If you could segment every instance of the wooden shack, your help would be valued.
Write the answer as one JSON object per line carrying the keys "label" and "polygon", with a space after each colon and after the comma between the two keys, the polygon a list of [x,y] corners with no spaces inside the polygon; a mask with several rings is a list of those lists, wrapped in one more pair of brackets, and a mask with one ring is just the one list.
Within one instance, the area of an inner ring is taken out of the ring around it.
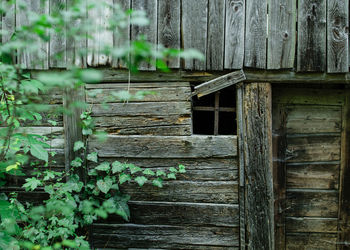
{"label": "wooden shack", "polygon": [[[104,73],[103,83],[86,85],[82,98],[93,105],[92,111],[98,127],[105,128],[109,135],[106,143],[89,142],[90,149],[96,150],[102,159],[132,162],[144,168],[159,169],[182,163],[188,171],[176,180],[165,182],[162,190],[148,185],[140,189],[130,186],[123,187],[132,196],[130,221],[126,223],[116,216],[94,224],[92,243],[94,248],[124,249],[350,249],[350,131],[349,16],[349,0],[301,0],[295,1],[255,0],[114,0],[126,8],[144,9],[150,21],[150,25],[141,29],[131,26],[127,33],[132,41],[140,33],[146,34],[150,42],[176,48],[195,48],[205,55],[206,61],[173,59],[169,63],[170,73],[161,72],[146,64],[142,65],[138,74],[130,74],[119,62],[93,51],[86,57],[80,57],[69,49],[60,61],[50,59],[50,54],[71,46],[92,48],[99,45],[88,40],[75,44],[62,37],[52,37],[50,42],[41,44],[46,57],[44,64],[34,65],[32,55],[18,57],[34,74],[39,70],[64,70],[71,62],[83,67],[96,67]],[[56,133],[55,146],[62,156],[61,167],[71,158],[72,141],[80,136],[70,126],[76,119],[58,117],[54,130],[47,128],[49,124],[41,124],[39,130],[45,134]],[[111,101],[109,110],[103,109],[101,104],[105,94],[112,90],[124,90],[130,88],[131,92],[139,90],[153,90],[159,94],[124,104]],[[241,69],[246,79],[233,82],[227,87],[199,98],[194,87]],[[3,18],[3,28],[11,29],[27,20],[14,10]],[[39,0],[28,0],[35,11],[48,12],[54,8],[57,1],[52,0],[46,5],[33,4]],[[114,43],[113,33],[103,34],[92,27],[90,34]],[[56,99],[48,100],[53,105],[63,105],[62,95],[57,94]],[[90,98],[89,92],[99,88],[102,93]],[[93,14],[99,23],[109,16]],[[20,190],[14,182],[8,190]],[[29,194],[22,192],[24,199]]]}

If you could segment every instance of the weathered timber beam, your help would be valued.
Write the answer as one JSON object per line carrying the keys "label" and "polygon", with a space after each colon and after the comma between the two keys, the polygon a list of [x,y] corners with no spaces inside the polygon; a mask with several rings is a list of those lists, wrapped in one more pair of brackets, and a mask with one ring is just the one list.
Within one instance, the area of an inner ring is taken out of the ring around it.
{"label": "weathered timber beam", "polygon": [[249,249],[265,249],[274,250],[274,203],[272,165],[272,103],[271,83],[252,83],[243,85],[243,143],[245,170],[245,202],[246,244]]}
{"label": "weathered timber beam", "polygon": [[242,69],[238,71],[235,71],[225,75],[219,77],[209,81],[203,83],[195,87],[195,89],[192,95],[196,95],[200,97],[207,95],[222,89],[238,83],[244,81],[246,78]]}
{"label": "weathered timber beam", "polygon": [[[245,82],[258,82],[281,83],[294,83],[317,84],[350,84],[350,73],[342,73],[332,74],[312,72],[313,73],[299,73],[288,70],[264,70],[244,69],[244,71],[246,78]],[[209,81],[229,73],[232,71],[217,71],[213,72],[197,71],[191,71],[173,70],[168,73],[157,71],[144,71],[133,74],[130,75],[130,82],[176,82],[180,81],[191,82],[202,82]],[[129,78],[129,72],[126,70],[117,69],[97,68],[102,72],[104,77],[102,81],[106,83],[128,82]],[[40,71],[38,70],[31,71],[33,77],[36,77]],[[52,69],[49,71],[56,72],[62,71],[57,69]]]}

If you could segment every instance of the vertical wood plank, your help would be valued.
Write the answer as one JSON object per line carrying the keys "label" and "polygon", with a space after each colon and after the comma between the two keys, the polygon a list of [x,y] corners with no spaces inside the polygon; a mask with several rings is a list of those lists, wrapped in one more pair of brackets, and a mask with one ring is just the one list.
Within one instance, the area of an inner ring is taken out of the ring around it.
{"label": "vertical wood plank", "polygon": [[92,26],[88,33],[88,51],[87,62],[88,66],[92,66],[95,67],[99,66],[110,65],[112,61],[112,58],[109,54],[108,56],[104,53],[104,49],[113,47],[113,31],[108,30],[109,24],[109,20],[113,14],[113,10],[111,6],[113,6],[113,0],[102,0],[91,9],[88,12],[88,18],[93,21]]}
{"label": "vertical wood plank", "polygon": [[245,0],[226,0],[226,14],[225,37],[225,61],[224,65],[225,69],[239,69],[243,68],[244,52],[244,40],[245,18]]}
{"label": "vertical wood plank", "polygon": [[268,35],[268,57],[267,59],[268,63],[267,67],[270,69],[293,68],[294,64],[295,55],[296,39],[296,1],[269,0],[269,11],[268,22],[269,26]]}
{"label": "vertical wood plank", "polygon": [[71,161],[75,159],[81,153],[73,151],[75,141],[82,141],[83,139],[82,133],[82,129],[80,125],[81,121],[80,119],[80,115],[83,111],[82,108],[76,108],[74,104],[78,102],[84,102],[85,98],[84,87],[80,87],[77,89],[72,89],[70,88],[65,90],[63,98],[63,102],[64,108],[69,110],[70,112],[63,115],[64,130],[65,142],[65,170],[69,172]]}
{"label": "vertical wood plank", "polygon": [[267,0],[248,0],[246,3],[246,16],[245,39],[245,51],[244,66],[248,67],[261,68],[263,69],[266,68],[266,55],[267,21]]}
{"label": "vertical wood plank", "polygon": [[273,109],[273,116],[272,114],[273,122],[273,175],[274,197],[274,207],[275,229],[275,248],[281,250],[285,249],[286,232],[285,223],[285,214],[286,206],[285,208],[286,198],[286,154],[287,142],[286,137],[287,133],[286,124],[286,118],[287,114],[284,105],[280,104],[274,104]]}
{"label": "vertical wood plank", "polygon": [[[132,25],[131,30],[131,39],[133,40],[137,40],[140,35],[144,35],[147,41],[156,46],[157,42],[157,0],[132,0],[132,9],[137,10],[143,10],[146,14],[147,17],[149,21],[149,25],[147,26],[140,26]],[[138,68],[141,70],[156,70],[155,66],[151,65],[147,63],[141,63],[140,67]]]}
{"label": "vertical wood plank", "polygon": [[239,210],[240,240],[240,250],[246,250],[246,239],[245,235],[246,230],[245,229],[246,225],[245,220],[245,172],[244,163],[245,165],[244,156],[244,138],[245,130],[244,132],[243,113],[243,101],[244,85],[240,83],[237,87],[237,114],[238,136],[239,162]]}
{"label": "vertical wood plank", "polygon": [[326,63],[326,0],[298,0],[298,38],[297,61],[297,71],[325,71]]}
{"label": "vertical wood plank", "polygon": [[328,73],[336,73],[347,72],[349,71],[348,62],[348,53],[349,41],[348,37],[349,13],[348,15],[349,2],[341,0],[328,0],[327,5],[327,69]]}
{"label": "vertical wood plank", "polygon": [[224,46],[225,19],[225,1],[209,0],[208,5],[209,3],[208,10],[208,18],[207,51],[206,66],[207,70],[223,70]]}
{"label": "vertical wood plank", "polygon": [[343,107],[343,123],[342,128],[341,155],[340,185],[339,199],[338,228],[338,239],[339,249],[349,249],[350,235],[350,91],[348,88],[346,91],[346,101]]}
{"label": "vertical wood plank", "polygon": [[[61,31],[58,35],[55,31],[50,34],[49,57],[49,66],[53,68],[62,68],[66,67],[66,36],[64,31]],[[66,9],[66,0],[50,0],[50,15],[60,15],[60,12]]]}
{"label": "vertical wood plank", "polygon": [[245,180],[245,194],[246,236],[246,240],[249,249],[274,249],[274,204],[272,166],[272,128],[271,85],[268,83],[252,83],[245,85],[245,89],[243,102],[244,140]]}
{"label": "vertical wood plank", "polygon": [[[127,18],[128,25],[127,23],[125,27],[126,28],[121,28],[113,32],[113,39],[114,39],[113,43],[113,47],[116,48],[125,46],[129,44],[130,40],[130,18]],[[114,0],[114,3],[115,7],[118,3],[121,12],[122,10],[124,13],[131,8],[131,1],[129,0]],[[123,63],[121,59],[116,58],[112,58],[112,66],[115,68],[125,68],[125,63]],[[120,10],[114,9],[118,12]]]}
{"label": "vertical wood plank", "polygon": [[[2,35],[2,43],[5,43],[9,41],[13,35],[13,34],[15,30],[16,21],[15,18],[15,10],[16,8],[14,4],[13,4],[9,10],[2,16],[2,22],[1,29],[7,32]],[[5,5],[7,5],[6,1],[5,1],[1,3],[5,8]]]}
{"label": "vertical wood plank", "polygon": [[[198,50],[206,56],[207,48],[206,44],[207,42],[207,0],[198,0],[194,1],[182,1],[182,32],[183,48],[185,49],[194,48]],[[189,59],[184,60],[184,68],[191,70],[206,70],[206,62],[197,60]]]}
{"label": "vertical wood plank", "polygon": [[[39,45],[34,49],[27,49],[24,51],[19,51],[18,58],[19,63],[26,69],[48,69],[49,43],[44,41],[37,36],[33,36],[30,43]],[[17,2],[16,9],[16,27],[28,25],[30,21],[29,17],[33,17],[33,15],[40,15],[49,13],[49,1],[27,0],[24,2],[27,6],[27,8],[30,13],[28,13],[21,8]]]}
{"label": "vertical wood plank", "polygon": [[[79,33],[79,38],[77,39],[72,38],[74,37],[67,37],[67,42],[66,46],[67,50],[66,53],[67,67],[74,66],[81,68],[85,68],[87,65],[86,66],[87,58],[87,50],[86,27],[82,28],[84,29],[78,31]],[[87,16],[82,17],[84,18],[79,18],[73,21],[71,29],[73,27],[79,27],[84,24],[85,20]],[[82,0],[82,2],[81,7],[84,8],[83,12],[87,13],[87,0]],[[71,8],[74,4],[75,0],[66,0],[67,2],[67,8]]]}
{"label": "vertical wood plank", "polygon": [[[173,48],[180,49],[181,45],[180,34],[180,15],[181,9],[180,0],[162,0],[158,2],[158,44],[162,45],[166,48]],[[179,57],[168,60],[168,68],[180,68],[180,61]]]}

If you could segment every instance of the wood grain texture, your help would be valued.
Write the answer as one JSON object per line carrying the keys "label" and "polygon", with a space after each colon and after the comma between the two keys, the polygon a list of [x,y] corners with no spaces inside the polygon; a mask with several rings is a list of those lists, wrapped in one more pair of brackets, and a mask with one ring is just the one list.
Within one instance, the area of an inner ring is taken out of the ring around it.
{"label": "wood grain texture", "polygon": [[216,227],[195,227],[173,226],[150,225],[124,224],[109,225],[103,224],[94,224],[94,239],[95,247],[114,248],[120,249],[133,247],[138,248],[157,248],[194,249],[222,249],[225,247],[238,247],[238,228]]}
{"label": "wood grain texture", "polygon": [[287,231],[292,233],[296,232],[307,233],[313,232],[311,233],[336,233],[337,231],[337,218],[329,218],[307,217],[287,217],[286,219],[286,223]]}
{"label": "wood grain texture", "polygon": [[[207,50],[207,16],[208,11],[207,0],[198,0],[194,1],[182,1],[182,32],[183,48],[185,49],[194,48],[200,51],[206,58]],[[193,70],[206,70],[206,62],[197,60],[189,59],[184,60],[184,69]]]}
{"label": "wood grain texture", "polygon": [[[238,205],[220,204],[176,202],[161,202],[139,201],[130,201],[129,204],[131,217],[129,223],[149,225],[168,225],[193,226],[234,227],[238,227],[239,209]],[[108,217],[108,220],[100,220],[99,223],[114,224],[120,224],[125,222],[119,215],[112,215]]]}
{"label": "wood grain texture", "polygon": [[287,131],[289,134],[296,133],[304,134],[309,133],[341,133],[341,106],[305,105],[294,105],[292,106],[288,106],[287,110],[288,114],[287,119]]}
{"label": "wood grain texture", "polygon": [[271,69],[294,68],[294,63],[296,44],[296,1],[291,1],[269,0],[269,14],[268,19],[269,29],[268,33],[267,68]]}
{"label": "wood grain texture", "polygon": [[[160,0],[158,3],[158,44],[162,45],[166,48],[170,48],[181,49],[181,37],[180,33],[181,17],[181,5],[180,0]],[[168,60],[167,64],[169,68],[180,68],[180,58],[176,57]]]}
{"label": "wood grain texture", "polygon": [[[109,136],[106,142],[102,143],[92,139],[89,144],[89,150],[98,152],[100,157],[124,157],[147,158],[194,158],[225,157],[233,157],[237,155],[237,136],[201,136],[198,135],[194,136],[116,136]],[[116,145],[121,145],[117,147]]]}
{"label": "wood grain texture", "polygon": [[[121,47],[128,45],[130,42],[130,31],[131,27],[130,22],[130,17],[125,16],[127,20],[123,20],[127,22],[124,27],[117,28],[117,29],[113,31],[113,46],[114,48]],[[123,15],[127,15],[124,13],[130,9],[131,9],[131,0],[114,0],[114,4],[115,10],[116,12],[123,11]],[[112,61],[112,67],[117,68],[126,68],[126,64],[121,59],[117,58],[113,58]],[[115,8],[118,4],[120,8],[120,9]],[[115,16],[118,13],[114,13]]]}
{"label": "wood grain texture", "polygon": [[340,136],[336,135],[315,135],[311,134],[307,136],[303,135],[290,137],[287,137],[287,151],[286,155],[287,159],[287,162],[299,162],[322,161],[336,161],[340,160]]}
{"label": "wood grain texture", "polygon": [[336,249],[337,241],[336,234],[313,233],[289,233],[291,234],[287,234],[286,241],[286,249],[289,250],[323,250]]}
{"label": "wood grain texture", "polygon": [[246,227],[246,243],[253,249],[274,249],[274,203],[272,167],[272,122],[271,85],[268,83],[253,83],[245,85],[243,113],[244,129],[245,133],[244,138],[245,178],[245,191],[246,195],[245,199]]}
{"label": "wood grain texture", "polygon": [[338,189],[339,185],[339,171],[340,165],[338,162],[332,163],[299,163],[291,164],[291,163],[287,165],[287,188],[301,188],[324,189]]}
{"label": "wood grain texture", "polygon": [[[157,42],[157,0],[132,0],[132,9],[137,10],[141,10],[145,12],[147,17],[149,21],[149,25],[147,26],[140,26],[132,25],[131,30],[131,38],[132,40],[136,40],[142,35],[144,35],[145,39],[149,42],[155,46],[156,46]],[[141,63],[140,67],[138,68],[141,70],[155,70],[155,66],[149,64],[145,62],[146,63]]]}
{"label": "wood grain texture", "polygon": [[113,31],[108,30],[109,26],[109,20],[113,14],[113,10],[111,6],[113,4],[113,0],[103,0],[93,6],[95,7],[90,9],[89,8],[88,13],[89,19],[93,21],[89,28],[87,44],[88,44],[88,49],[87,62],[88,66],[95,67],[105,65],[110,65],[112,61],[112,56],[104,53],[105,48],[109,48],[113,47]]}
{"label": "wood grain texture", "polygon": [[349,15],[348,13],[349,5],[348,1],[334,0],[328,0],[327,3],[327,72],[332,73],[345,72],[349,72],[348,62],[349,58],[349,41],[348,37],[349,33]]}
{"label": "wood grain texture", "polygon": [[[67,67],[75,66],[81,68],[86,68],[87,66],[87,38],[86,26],[85,21],[80,18],[78,18],[73,21],[72,26],[83,26],[84,28],[78,31],[77,32],[77,38],[69,37],[67,37],[67,43],[66,45],[67,51],[66,53]],[[83,0],[81,6],[86,9],[82,12],[85,12],[87,18],[87,0]],[[67,6],[67,8],[71,8],[74,4],[75,0],[66,0]]]}
{"label": "wood grain texture", "polygon": [[349,142],[350,138],[350,92],[348,88],[345,93],[346,101],[343,110],[342,119],[343,117],[342,132],[341,159],[340,180],[339,208],[338,218],[339,222],[338,229],[339,231],[338,236],[338,240],[340,243],[339,249],[348,249],[350,240],[350,156],[349,158],[350,150],[350,146]]}
{"label": "wood grain texture", "polygon": [[95,104],[92,108],[92,114],[94,117],[101,116],[135,116],[146,115],[150,116],[169,115],[191,115],[191,104],[188,102],[146,102],[144,103],[140,102],[134,103],[110,103],[107,110],[104,105],[100,104]]}
{"label": "wood grain texture", "polygon": [[[36,44],[34,48],[28,48],[23,51],[19,51],[18,56],[18,61],[24,68],[29,69],[48,69],[49,65],[49,43],[42,40],[36,35],[32,35],[29,39],[28,43]],[[17,4],[16,9],[16,26],[19,27],[28,25],[32,19],[29,18],[29,16],[45,14],[47,15],[49,12],[49,1],[29,0],[25,2],[26,7],[29,12],[22,10]]]}
{"label": "wood grain texture", "polygon": [[245,18],[245,0],[226,0],[225,35],[225,48],[224,69],[238,69],[243,68],[244,50],[244,40]]}
{"label": "wood grain texture", "polygon": [[208,0],[208,20],[207,41],[207,45],[206,66],[207,70],[223,70],[224,46],[225,21],[225,1]]}
{"label": "wood grain texture", "polygon": [[[58,33],[54,31],[54,28],[53,30],[50,34],[49,57],[49,67],[52,68],[64,68],[67,66],[66,63],[66,36],[65,31],[62,32],[58,34]],[[55,16],[61,16],[63,11],[67,10],[66,9],[66,0],[50,0],[49,5],[50,11],[50,15]]]}
{"label": "wood grain texture", "polygon": [[[1,20],[1,28],[3,32],[1,36],[3,44],[9,41],[13,35],[16,27],[16,7],[13,3],[9,9],[7,9],[7,12],[3,14],[0,20]],[[1,3],[2,7],[4,7],[8,8],[8,6],[5,2],[5,1]]]}
{"label": "wood grain texture", "polygon": [[286,137],[287,134],[286,129],[286,121],[287,113],[284,104],[273,104],[272,112],[273,122],[272,126],[273,132],[272,142],[273,146],[273,174],[274,196],[274,202],[275,236],[275,248],[281,250],[285,249],[285,213],[286,209],[285,205],[286,193],[286,148],[287,144]]}
{"label": "wood grain texture", "polygon": [[323,191],[319,190],[297,189],[287,189],[286,216],[301,217],[309,216],[316,217],[337,218],[338,214],[338,192],[334,190],[325,190]]}
{"label": "wood grain texture", "polygon": [[246,1],[246,14],[245,37],[245,50],[244,65],[245,67],[262,68],[262,69],[266,68],[266,49],[267,28],[266,30],[267,22],[267,0],[256,0],[252,1]]}
{"label": "wood grain texture", "polygon": [[326,8],[326,0],[298,0],[298,39],[297,62],[297,71],[320,71],[322,72],[326,70]]}

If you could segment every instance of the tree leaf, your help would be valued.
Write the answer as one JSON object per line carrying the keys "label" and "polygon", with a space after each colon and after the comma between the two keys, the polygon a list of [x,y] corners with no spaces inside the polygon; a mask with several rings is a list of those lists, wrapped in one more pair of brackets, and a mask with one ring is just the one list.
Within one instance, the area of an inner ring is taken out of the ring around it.
{"label": "tree leaf", "polygon": [[43,146],[42,146],[38,144],[31,144],[30,147],[30,153],[35,157],[38,159],[42,160],[46,162],[48,162],[48,154],[47,150],[44,149]]}
{"label": "tree leaf", "polygon": [[26,182],[23,186],[26,190],[26,191],[30,190],[32,191],[36,189],[36,188],[42,184],[41,181],[34,177],[30,178],[28,178],[27,177]]}
{"label": "tree leaf", "polygon": [[147,181],[148,179],[146,177],[142,176],[139,176],[135,178],[135,180],[138,184],[140,187],[144,185]]}

